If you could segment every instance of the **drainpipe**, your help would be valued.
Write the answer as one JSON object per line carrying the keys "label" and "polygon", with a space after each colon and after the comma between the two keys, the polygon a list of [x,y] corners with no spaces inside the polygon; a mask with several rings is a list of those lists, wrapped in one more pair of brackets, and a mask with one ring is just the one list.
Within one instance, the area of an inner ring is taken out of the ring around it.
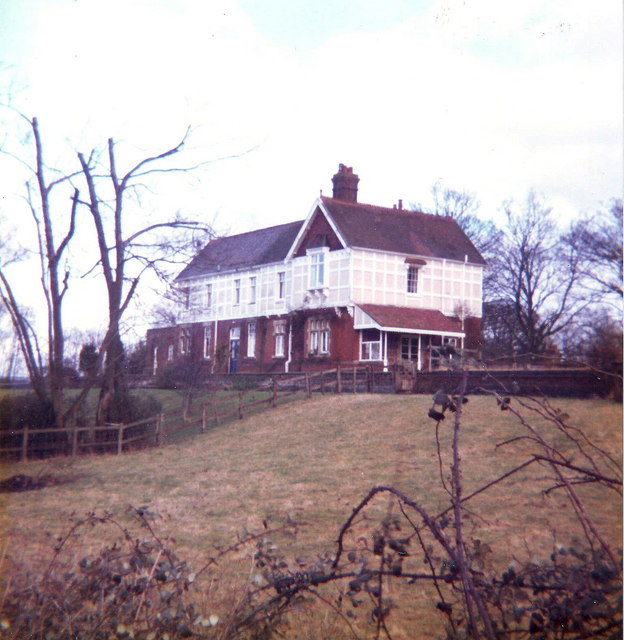
{"label": "drainpipe", "polygon": [[288,328],[289,326],[288,333],[288,357],[285,363],[285,373],[289,373],[289,367],[291,363],[292,357],[292,322],[289,318]]}
{"label": "drainpipe", "polygon": [[388,334],[387,330],[382,332],[384,338],[383,342],[384,356],[383,362],[384,366],[384,371],[387,371],[389,362],[388,357]]}
{"label": "drainpipe", "polygon": [[213,348],[212,369],[212,373],[216,372],[215,371],[216,361],[217,348],[218,332],[218,319],[219,318],[215,317],[214,324]]}

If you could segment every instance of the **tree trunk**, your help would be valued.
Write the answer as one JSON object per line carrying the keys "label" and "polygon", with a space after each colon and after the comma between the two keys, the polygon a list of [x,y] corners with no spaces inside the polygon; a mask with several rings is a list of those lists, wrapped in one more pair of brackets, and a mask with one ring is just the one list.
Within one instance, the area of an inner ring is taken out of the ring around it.
{"label": "tree trunk", "polygon": [[98,424],[131,422],[131,411],[124,364],[125,356],[123,345],[118,332],[110,341],[106,351],[106,355],[96,418]]}

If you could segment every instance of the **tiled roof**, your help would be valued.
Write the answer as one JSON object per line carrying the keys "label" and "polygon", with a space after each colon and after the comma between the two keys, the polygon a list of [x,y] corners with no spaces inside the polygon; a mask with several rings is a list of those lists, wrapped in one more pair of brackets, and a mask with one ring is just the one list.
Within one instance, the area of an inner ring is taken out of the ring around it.
{"label": "tiled roof", "polygon": [[[321,197],[322,202],[347,244],[352,247],[375,249],[414,256],[433,257],[464,261],[465,257],[472,263],[485,264],[483,259],[453,218],[350,202]],[[208,243],[179,275],[178,280],[230,270],[247,268],[281,261],[286,257],[304,221],[298,221],[227,237],[218,238]]]}
{"label": "tiled roof", "polygon": [[247,268],[253,266],[278,262],[284,259],[302,225],[302,221],[285,224],[227,237],[217,238],[209,242],[195,257],[191,262],[178,276],[178,280],[224,271]]}
{"label": "tiled roof", "polygon": [[389,328],[399,328],[404,330],[459,333],[463,333],[459,319],[446,316],[438,310],[426,309],[418,309],[372,304],[357,304],[360,308],[374,320],[380,327]]}
{"label": "tiled roof", "polygon": [[454,219],[449,217],[348,202],[322,196],[321,200],[350,247],[367,248],[406,254],[464,261],[467,255],[468,262],[485,265],[485,261]]}

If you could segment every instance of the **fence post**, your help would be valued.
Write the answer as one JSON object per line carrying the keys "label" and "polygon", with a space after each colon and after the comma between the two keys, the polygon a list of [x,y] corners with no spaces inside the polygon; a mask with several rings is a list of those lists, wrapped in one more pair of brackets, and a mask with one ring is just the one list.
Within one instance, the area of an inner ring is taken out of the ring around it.
{"label": "fence post", "polygon": [[337,392],[338,394],[342,394],[342,382],[341,369],[341,365],[337,365]]}
{"label": "fence post", "polygon": [[373,367],[371,364],[371,379],[370,392],[373,393],[374,393],[375,380],[375,372]]}
{"label": "fence post", "polygon": [[277,405],[277,381],[275,376],[272,376],[272,406],[274,409]]}
{"label": "fence post", "polygon": [[311,400],[311,387],[309,374],[307,371],[305,374],[305,382],[307,398]]}
{"label": "fence post", "polygon": [[78,450],[78,426],[76,426],[73,431],[72,446],[72,455],[73,457],[77,456]]}
{"label": "fence post", "polygon": [[124,425],[122,424],[118,426],[118,436],[117,449],[117,453],[118,455],[122,453],[123,441],[123,433]]}
{"label": "fence post", "polygon": [[28,459],[28,427],[24,427],[22,434],[22,443],[21,460],[24,461]]}
{"label": "fence post", "polygon": [[156,446],[158,447],[162,446],[163,442],[163,434],[164,418],[163,413],[159,413],[157,418],[156,425]]}
{"label": "fence post", "polygon": [[239,419],[243,419],[243,391],[239,391],[239,400],[238,407]]}
{"label": "fence post", "polygon": [[352,391],[354,394],[357,393],[357,368],[354,364],[353,371],[353,387]]}
{"label": "fence post", "polygon": [[202,407],[202,416],[201,433],[204,433],[207,427],[207,406],[204,404]]}

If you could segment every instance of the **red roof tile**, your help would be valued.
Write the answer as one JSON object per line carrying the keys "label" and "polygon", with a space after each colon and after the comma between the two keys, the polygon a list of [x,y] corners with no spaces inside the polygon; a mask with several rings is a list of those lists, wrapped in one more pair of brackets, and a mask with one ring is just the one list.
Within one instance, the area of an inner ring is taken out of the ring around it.
{"label": "red roof tile", "polygon": [[462,261],[466,259],[471,263],[486,264],[478,251],[455,220],[449,217],[338,200],[322,196],[322,201],[349,246],[420,256],[425,256]]}
{"label": "red roof tile", "polygon": [[459,319],[446,316],[437,310],[427,309],[418,309],[372,304],[357,304],[360,308],[374,320],[382,328],[396,328],[420,332],[451,333],[463,333]]}

